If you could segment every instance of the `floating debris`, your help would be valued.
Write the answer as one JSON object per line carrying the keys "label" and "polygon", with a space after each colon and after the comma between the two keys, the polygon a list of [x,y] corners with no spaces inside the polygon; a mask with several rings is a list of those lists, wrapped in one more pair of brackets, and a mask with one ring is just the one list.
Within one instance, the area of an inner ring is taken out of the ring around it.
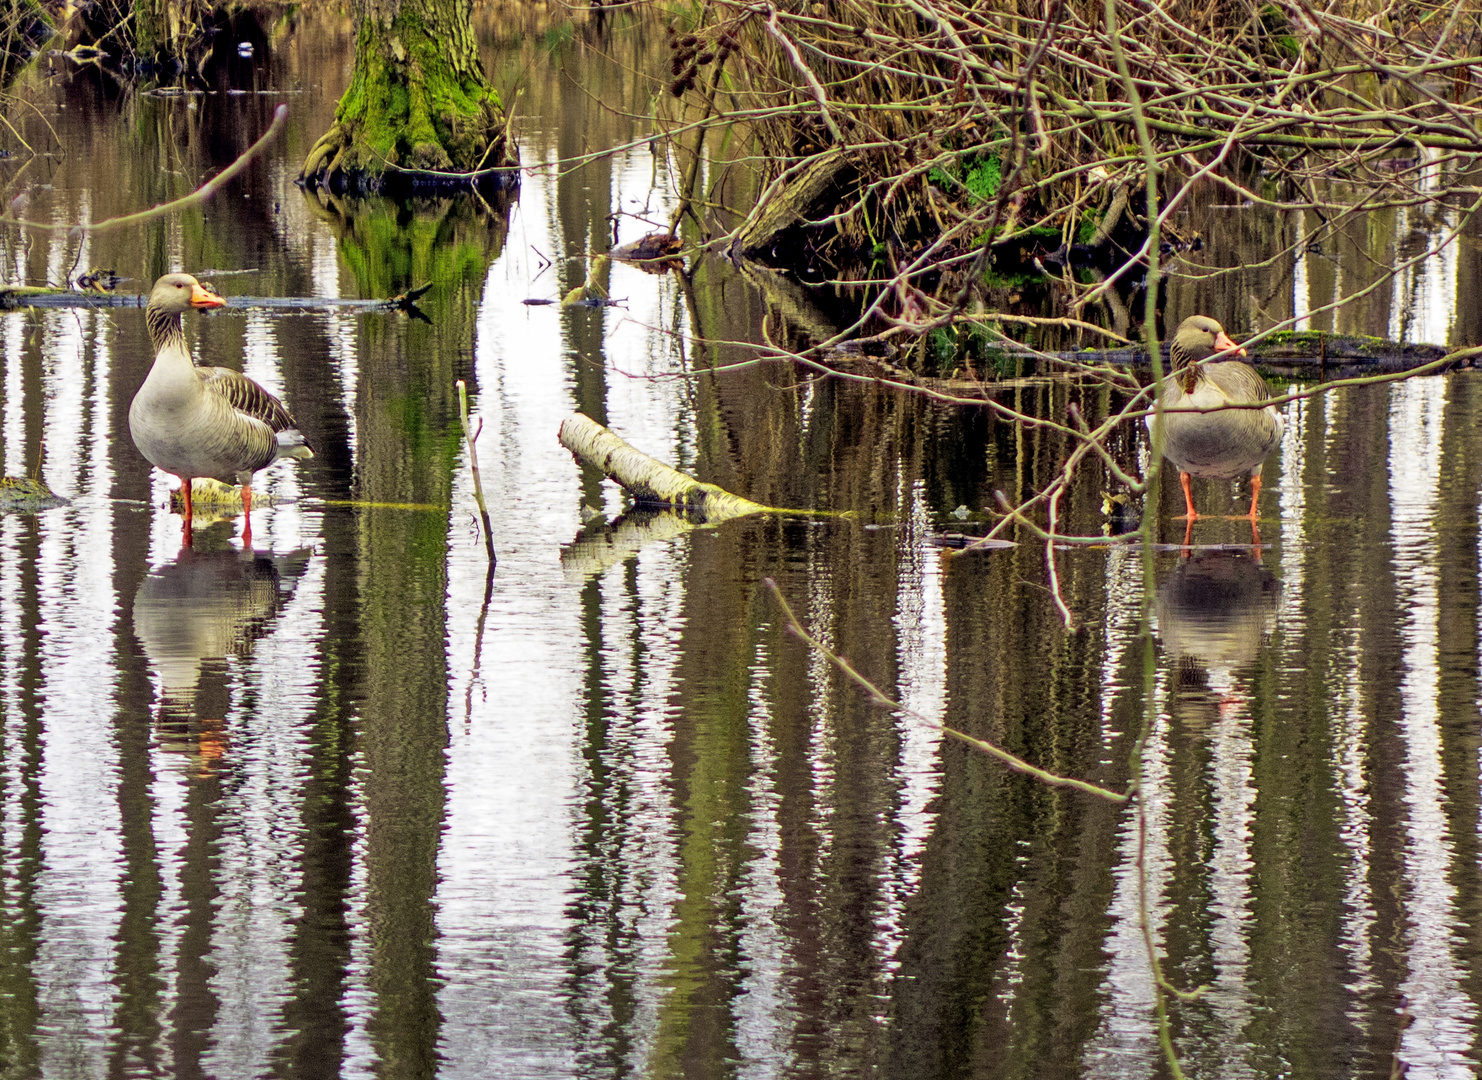
{"label": "floating debris", "polygon": [[676,257],[684,245],[681,237],[662,231],[647,235],[637,240],[614,249],[610,253],[612,258],[633,262],[677,262]]}
{"label": "floating debris", "polygon": [[973,547],[984,549],[997,549],[1017,547],[1017,542],[996,538],[988,539],[955,532],[944,532],[929,535],[926,540],[931,545],[947,549],[958,550]]}
{"label": "floating debris", "polygon": [[[146,307],[147,295],[101,290],[113,275],[111,270],[90,271],[99,278],[91,287],[72,290],[47,286],[29,286],[0,284],[0,311],[31,307],[52,309],[63,308]],[[274,309],[287,310],[354,309],[369,311],[401,310],[415,317],[422,316],[414,301],[431,286],[423,286],[403,294],[385,299],[367,299],[336,297],[271,297],[231,296],[223,298],[227,309]]]}
{"label": "floating debris", "polygon": [[121,280],[112,268],[103,269],[93,268],[78,277],[75,283],[77,289],[81,291],[96,292],[113,292]]}
{"label": "floating debris", "polygon": [[[192,484],[191,493],[193,516],[213,520],[237,515],[243,510],[240,486],[226,484],[211,478],[195,478]],[[253,507],[278,505],[284,501],[270,491],[253,489]],[[182,488],[173,488],[170,493],[170,508],[175,512],[183,512]]]}
{"label": "floating debris", "polygon": [[527,306],[558,306],[603,307],[615,307],[626,303],[626,299],[621,300],[604,298],[591,297],[572,300],[557,301],[552,299],[526,298],[520,302]]}
{"label": "floating debris", "polygon": [[42,481],[35,478],[0,476],[0,512],[34,513],[59,506],[71,504],[69,499],[54,492]]}

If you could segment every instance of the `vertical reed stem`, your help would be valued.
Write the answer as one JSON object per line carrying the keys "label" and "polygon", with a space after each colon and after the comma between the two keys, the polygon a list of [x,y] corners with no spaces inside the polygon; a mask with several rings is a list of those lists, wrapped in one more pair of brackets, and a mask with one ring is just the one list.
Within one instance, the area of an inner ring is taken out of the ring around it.
{"label": "vertical reed stem", "polygon": [[459,397],[461,425],[468,452],[474,487],[474,493],[482,524],[486,548],[491,568],[497,563],[492,537],[491,523],[482,489],[480,472],[477,457],[475,441],[482,428],[482,421],[480,419],[477,430],[470,430],[466,385],[463,380],[457,380],[456,385]]}

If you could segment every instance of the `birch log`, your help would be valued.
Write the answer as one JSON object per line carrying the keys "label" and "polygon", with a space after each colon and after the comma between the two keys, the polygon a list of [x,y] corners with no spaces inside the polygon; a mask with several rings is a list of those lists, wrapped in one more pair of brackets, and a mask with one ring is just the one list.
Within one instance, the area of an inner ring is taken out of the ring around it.
{"label": "birch log", "polygon": [[635,449],[608,429],[581,413],[575,413],[561,423],[558,439],[579,462],[597,468],[628,491],[637,504],[672,507],[710,523],[764,511],[769,509],[732,494],[714,485],[700,482]]}

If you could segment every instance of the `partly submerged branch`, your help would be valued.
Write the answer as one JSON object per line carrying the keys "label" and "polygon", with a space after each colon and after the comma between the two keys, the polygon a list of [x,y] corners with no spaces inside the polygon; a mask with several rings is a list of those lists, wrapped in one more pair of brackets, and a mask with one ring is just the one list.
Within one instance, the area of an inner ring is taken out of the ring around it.
{"label": "partly submerged branch", "polygon": [[[1313,368],[1331,368],[1334,375],[1341,369],[1357,368],[1372,372],[1395,372],[1408,371],[1432,364],[1448,355],[1448,348],[1439,345],[1391,341],[1382,338],[1312,331],[1274,333],[1258,343],[1247,345],[1247,362],[1278,374],[1292,373],[1310,377]],[[1111,349],[1048,354],[1057,360],[1140,368],[1150,367],[1150,357],[1145,348]],[[1161,359],[1167,364],[1168,345],[1165,341],[1160,348]]]}
{"label": "partly submerged branch", "polygon": [[1038,767],[986,740],[982,740],[924,717],[890,697],[849,663],[808,632],[802,625],[783,596],[775,581],[768,579],[766,584],[783,611],[789,631],[820,652],[845,675],[866,691],[874,703],[897,713],[938,728],[946,734],[994,757],[1010,768],[1053,786],[1068,787],[1117,803],[1127,802],[1127,795],[1082,780],[1053,773]]}
{"label": "partly submerged branch", "polygon": [[194,191],[182,197],[144,210],[94,223],[70,225],[20,219],[0,214],[0,223],[18,225],[31,229],[53,232],[99,233],[141,223],[176,212],[189,206],[206,201],[245,169],[250,162],[279,134],[287,122],[288,108],[286,104],[280,104],[275,111],[273,120],[266,131],[232,163]]}

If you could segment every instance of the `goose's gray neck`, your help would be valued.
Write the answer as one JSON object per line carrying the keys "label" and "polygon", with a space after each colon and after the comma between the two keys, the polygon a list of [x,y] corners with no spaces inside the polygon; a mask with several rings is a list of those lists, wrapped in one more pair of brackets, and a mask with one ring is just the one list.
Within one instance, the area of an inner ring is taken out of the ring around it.
{"label": "goose's gray neck", "polygon": [[146,321],[155,355],[159,355],[169,343],[177,343],[184,347],[184,337],[180,313],[163,311],[153,307],[146,307]]}

